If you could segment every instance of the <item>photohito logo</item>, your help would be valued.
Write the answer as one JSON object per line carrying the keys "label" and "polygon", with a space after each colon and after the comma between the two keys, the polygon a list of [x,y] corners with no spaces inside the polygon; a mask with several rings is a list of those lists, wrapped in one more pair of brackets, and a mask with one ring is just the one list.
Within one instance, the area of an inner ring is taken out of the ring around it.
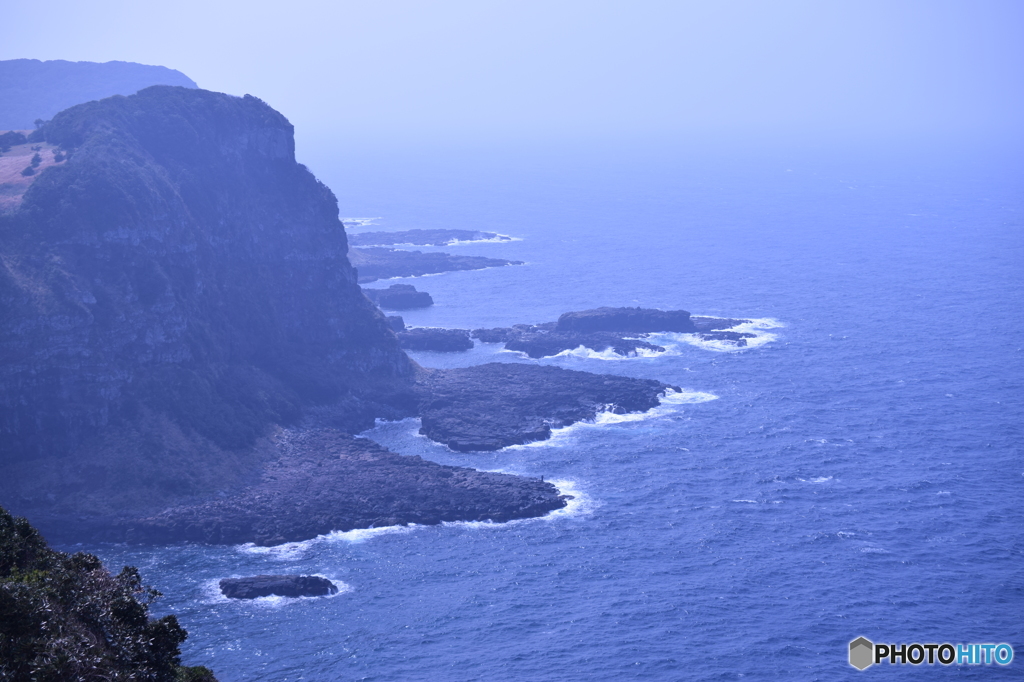
{"label": "photohito logo", "polygon": [[859,637],[849,643],[849,664],[859,670],[863,670],[874,664],[885,662],[891,664],[932,665],[937,663],[943,665],[1010,665],[1014,656],[1014,650],[1009,644],[1003,643],[996,644],[990,643],[954,644],[948,643],[876,644],[863,637]]}

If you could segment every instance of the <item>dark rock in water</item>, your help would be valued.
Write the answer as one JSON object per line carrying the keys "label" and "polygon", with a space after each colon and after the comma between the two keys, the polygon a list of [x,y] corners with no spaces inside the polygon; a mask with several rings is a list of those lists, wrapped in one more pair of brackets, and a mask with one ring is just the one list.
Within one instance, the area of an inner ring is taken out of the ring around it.
{"label": "dark rock in water", "polygon": [[395,232],[349,232],[349,243],[355,247],[406,245],[437,246],[450,245],[455,242],[478,241],[484,240],[497,241],[511,241],[511,237],[490,232],[450,229],[415,229]]}
{"label": "dark rock in water", "polygon": [[600,352],[610,349],[618,355],[627,356],[635,354],[641,349],[664,353],[665,348],[636,338],[626,338],[618,334],[607,332],[581,333],[567,332],[541,332],[537,333],[521,333],[505,343],[505,349],[523,352],[533,359],[552,356],[567,350],[573,350],[581,346]]}
{"label": "dark rock in water", "polygon": [[352,248],[349,253],[349,259],[354,267],[358,269],[359,282],[364,283],[388,278],[418,276],[453,271],[476,270],[511,265],[521,265],[523,262],[477,256],[454,255],[438,252],[425,252],[371,247],[369,248]]}
{"label": "dark rock in water", "polygon": [[566,313],[560,316],[554,330],[561,332],[681,332],[685,333],[697,331],[687,311],[664,311],[655,309],[602,307],[596,309]]}
{"label": "dark rock in water", "polygon": [[352,437],[330,429],[282,432],[277,440],[279,458],[267,466],[260,482],[227,498],[201,504],[179,506],[127,524],[123,537],[130,542],[159,544],[184,541],[217,544],[255,543],[264,546],[309,539],[328,532],[406,524],[436,524],[447,521],[501,521],[540,516],[565,506],[566,500],[553,485],[537,479],[437,464],[415,456],[401,456],[369,440]]}
{"label": "dark rock in water", "polygon": [[386,320],[394,332],[400,332],[406,329],[405,325],[404,320],[401,316],[387,316]]}
{"label": "dark rock in water", "polygon": [[548,439],[552,429],[595,418],[599,412],[625,413],[646,411],[660,404],[659,398],[669,390],[680,390],[657,381],[609,375],[599,375],[554,367],[507,363],[492,363],[465,368],[433,371],[420,378],[417,385],[423,399],[419,409],[422,421],[420,433],[457,451],[492,451],[511,445]]}
{"label": "dark rock in water", "polygon": [[406,284],[393,284],[387,289],[363,289],[364,294],[381,308],[397,310],[404,310],[430,307],[434,302],[429,293],[417,291],[414,286]]}
{"label": "dark rock in water", "polygon": [[408,350],[420,350],[444,352],[452,352],[470,350],[474,345],[468,330],[435,328],[409,328],[397,334],[401,347]]}
{"label": "dark rock in water", "polygon": [[338,588],[328,579],[316,576],[290,575],[261,575],[251,577],[223,579],[218,583],[223,596],[234,599],[252,599],[269,596],[300,597],[310,597],[331,595],[338,593]]}
{"label": "dark rock in water", "polygon": [[739,347],[747,346],[747,339],[756,337],[752,333],[729,331],[729,329],[750,320],[703,317],[691,317],[687,311],[666,311],[636,308],[600,308],[592,310],[564,313],[557,322],[534,325],[519,324],[508,328],[476,329],[471,332],[472,337],[486,343],[504,343],[506,349],[522,352],[533,358],[549,357],[582,346],[598,352],[609,350],[626,357],[642,351],[664,352],[666,348],[643,340],[651,333],[660,332],[697,333],[703,340],[723,340],[732,342]]}

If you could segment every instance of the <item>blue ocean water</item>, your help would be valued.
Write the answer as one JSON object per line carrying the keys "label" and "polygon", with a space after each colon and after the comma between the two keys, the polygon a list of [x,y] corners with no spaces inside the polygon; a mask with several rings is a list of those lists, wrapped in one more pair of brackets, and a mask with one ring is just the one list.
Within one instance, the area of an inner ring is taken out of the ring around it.
{"label": "blue ocean water", "polygon": [[[209,665],[221,680],[611,680],[856,679],[856,675],[921,676],[931,666],[879,666],[862,673],[847,665],[847,644],[860,635],[877,642],[1010,642],[1024,658],[1024,339],[1024,161],[1009,149],[893,146],[751,150],[679,145],[366,152],[337,162],[325,153],[312,168],[336,191],[345,216],[379,217],[373,229],[450,228],[488,230],[516,236],[519,242],[456,245],[442,250],[523,260],[527,265],[408,279],[434,296],[435,307],[405,314],[407,324],[471,328],[553,320],[562,312],[606,305],[635,305],[764,320],[760,345],[732,352],[671,337],[669,354],[612,360],[583,354],[536,361],[484,344],[465,354],[414,354],[424,366],[449,367],[490,361],[551,363],[575,369],[653,378],[683,387],[687,398],[640,418],[571,427],[549,442],[484,454],[456,454],[417,435],[415,420],[380,425],[366,434],[398,452],[443,462],[551,479],[576,498],[570,508],[537,520],[357,531],[267,550],[248,547],[89,547],[113,567],[134,563],[164,595],[155,611],[176,613],[191,635],[184,647],[186,663]],[[230,575],[312,572],[344,582],[347,590],[333,598],[230,603],[216,594],[216,580]],[[965,666],[934,673],[981,679],[1020,678],[1023,660],[1007,666]]]}

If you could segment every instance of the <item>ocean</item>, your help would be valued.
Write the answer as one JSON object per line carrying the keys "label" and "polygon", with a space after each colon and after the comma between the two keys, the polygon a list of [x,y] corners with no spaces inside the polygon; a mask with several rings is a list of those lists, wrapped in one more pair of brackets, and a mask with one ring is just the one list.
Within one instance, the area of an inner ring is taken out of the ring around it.
{"label": "ocean", "polygon": [[[1024,156],[997,145],[784,145],[769,148],[700,144],[594,144],[352,152],[327,149],[310,154],[312,169],[338,194],[343,216],[375,219],[370,229],[452,228],[492,231],[516,237],[512,242],[459,244],[438,250],[526,261],[525,265],[402,280],[432,294],[435,306],[403,314],[409,325],[472,328],[550,321],[566,311],[606,306],[642,306],[756,320],[757,341],[744,350],[664,334],[665,354],[626,359],[582,351],[536,361],[486,343],[458,354],[412,353],[424,367],[455,367],[487,362],[537,362],[582,370],[657,379],[684,389],[676,399],[647,415],[609,416],[558,431],[551,441],[489,453],[455,453],[418,435],[416,420],[382,424],[363,434],[400,453],[458,465],[544,477],[576,497],[568,507],[542,519],[351,531],[275,548],[76,546],[97,553],[113,570],[131,563],[163,594],[153,612],[176,614],[191,636],[183,646],[185,663],[210,666],[222,682],[317,680],[817,680],[918,678],[927,671],[970,679],[1021,679],[1021,659],[1007,665],[920,666],[880,664],[861,673],[847,663],[848,643],[861,635],[875,642],[1008,642],[1024,658],[1024,339]],[[307,573],[327,576],[345,587],[336,597],[232,603],[217,594],[219,578],[262,573]]]}

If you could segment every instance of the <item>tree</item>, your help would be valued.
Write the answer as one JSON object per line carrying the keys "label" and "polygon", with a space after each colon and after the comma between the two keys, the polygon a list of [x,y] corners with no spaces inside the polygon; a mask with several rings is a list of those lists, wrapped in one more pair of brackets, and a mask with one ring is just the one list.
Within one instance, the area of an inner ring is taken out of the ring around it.
{"label": "tree", "polygon": [[51,549],[37,531],[23,518],[15,518],[0,507],[0,680],[15,682],[72,682],[88,680],[146,680],[154,682],[176,682],[180,680],[215,682],[207,669],[181,667],[179,646],[188,636],[173,615],[157,619],[148,618],[148,608],[161,593],[144,585],[137,569],[128,566],[115,576],[106,570],[96,556],[81,552],[71,555]]}

